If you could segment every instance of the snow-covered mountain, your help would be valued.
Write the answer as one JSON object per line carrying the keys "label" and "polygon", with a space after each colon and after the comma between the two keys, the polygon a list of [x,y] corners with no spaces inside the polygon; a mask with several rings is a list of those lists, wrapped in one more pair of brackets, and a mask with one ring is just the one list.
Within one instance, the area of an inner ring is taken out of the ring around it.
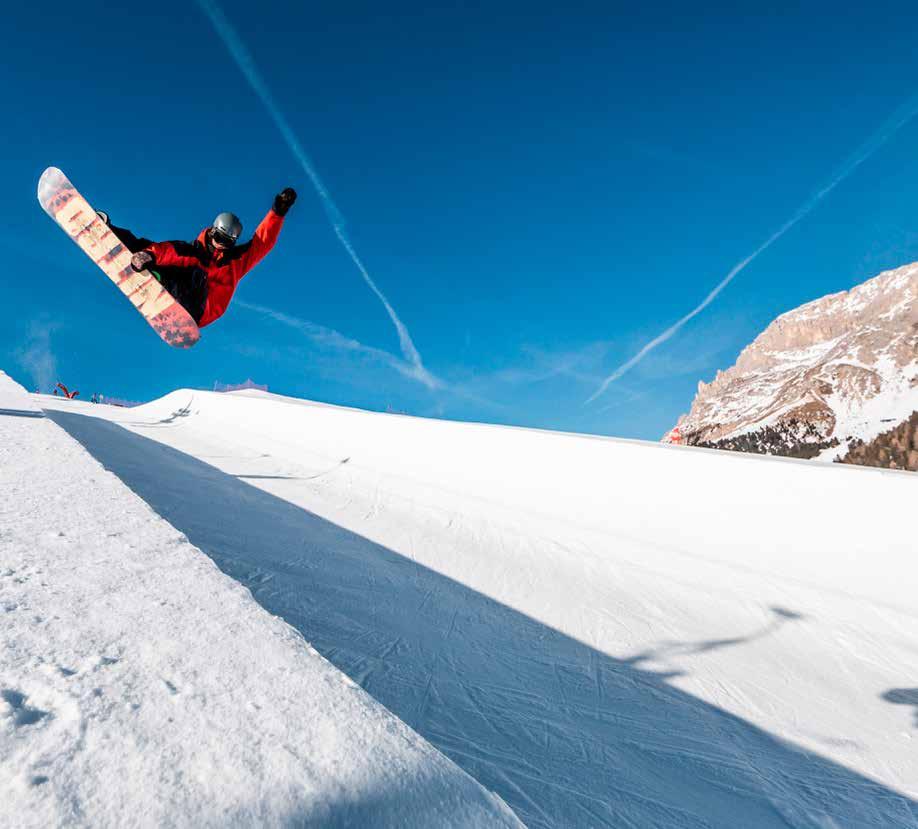
{"label": "snow-covered mountain", "polygon": [[22,443],[13,464],[1,457],[0,564],[4,633],[0,678],[15,695],[0,698],[0,823],[21,826],[71,822],[113,826],[132,809],[131,787],[144,784],[142,804],[164,825],[255,822],[294,825],[361,825],[442,825],[513,825],[493,791],[530,827],[884,827],[918,825],[916,558],[909,522],[844,520],[846,504],[867,515],[910,515],[918,492],[918,476],[599,438],[363,412],[251,391],[224,394],[181,390],[134,410],[36,396],[48,419],[0,417],[0,451],[11,433]]}
{"label": "snow-covered mountain", "polygon": [[734,366],[718,374],[710,384],[700,383],[691,409],[663,439],[667,442],[830,460],[844,457],[854,442],[868,442],[909,417],[918,407],[918,263],[884,273],[848,291],[815,300],[779,317],[741,353]]}

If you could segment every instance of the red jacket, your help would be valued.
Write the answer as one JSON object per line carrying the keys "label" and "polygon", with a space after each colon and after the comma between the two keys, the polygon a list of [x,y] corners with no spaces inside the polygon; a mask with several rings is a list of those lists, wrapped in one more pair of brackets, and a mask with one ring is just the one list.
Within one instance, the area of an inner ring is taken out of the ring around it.
{"label": "red jacket", "polygon": [[218,319],[226,310],[239,282],[274,246],[284,221],[272,208],[258,226],[252,239],[247,243],[225,250],[209,249],[206,240],[207,229],[202,230],[193,244],[185,242],[158,242],[147,248],[155,257],[156,267],[200,268],[207,276],[208,293],[203,314],[198,324],[202,328]]}

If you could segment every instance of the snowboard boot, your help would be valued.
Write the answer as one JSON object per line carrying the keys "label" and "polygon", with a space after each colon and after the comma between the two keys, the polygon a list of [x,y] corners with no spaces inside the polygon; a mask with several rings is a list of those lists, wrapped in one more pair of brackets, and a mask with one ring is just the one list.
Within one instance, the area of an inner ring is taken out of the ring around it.
{"label": "snowboard boot", "polygon": [[108,226],[110,226],[109,216],[106,212],[102,211],[96,211],[96,215]]}

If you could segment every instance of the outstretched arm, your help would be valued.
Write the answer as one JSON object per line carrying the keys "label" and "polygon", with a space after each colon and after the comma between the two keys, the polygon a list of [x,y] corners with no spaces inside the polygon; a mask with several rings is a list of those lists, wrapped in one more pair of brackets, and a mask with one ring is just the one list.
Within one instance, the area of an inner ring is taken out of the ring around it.
{"label": "outstretched arm", "polygon": [[273,247],[278,237],[287,212],[296,199],[296,192],[291,188],[287,188],[276,196],[272,208],[258,226],[252,239],[240,260],[240,270],[239,279],[265,257]]}

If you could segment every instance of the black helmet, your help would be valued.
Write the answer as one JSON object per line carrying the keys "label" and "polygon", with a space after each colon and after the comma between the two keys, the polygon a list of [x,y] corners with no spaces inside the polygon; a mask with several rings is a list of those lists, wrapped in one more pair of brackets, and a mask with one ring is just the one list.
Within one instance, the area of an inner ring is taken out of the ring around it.
{"label": "black helmet", "polygon": [[211,237],[216,244],[222,247],[231,247],[235,245],[242,232],[242,224],[238,217],[229,212],[223,212],[216,217],[211,228]]}

